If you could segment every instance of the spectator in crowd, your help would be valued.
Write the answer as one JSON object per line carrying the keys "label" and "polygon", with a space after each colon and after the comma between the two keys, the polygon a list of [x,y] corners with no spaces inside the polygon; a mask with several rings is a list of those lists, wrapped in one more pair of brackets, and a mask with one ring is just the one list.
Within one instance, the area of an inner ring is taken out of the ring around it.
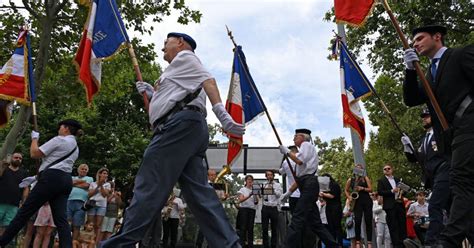
{"label": "spectator in crowd", "polygon": [[351,243],[351,247],[353,248],[356,246],[355,233],[354,215],[351,208],[351,203],[350,199],[346,199],[345,205],[343,211],[343,217],[345,217],[346,218],[344,222],[345,223],[346,237],[350,242]]}
{"label": "spectator in crowd", "polygon": [[373,214],[376,227],[376,236],[377,248],[389,248],[391,247],[391,243],[390,234],[388,226],[386,222],[386,214],[382,207],[383,203],[383,198],[380,196],[375,192],[374,192],[370,195],[372,196],[373,204]]}
{"label": "spectator in crowd", "polygon": [[[320,215],[322,225],[323,223],[324,228],[328,229],[328,221],[326,213],[327,208],[327,204],[325,200],[321,197],[319,197],[317,203],[318,208]],[[318,239],[318,247],[322,247],[322,243],[320,239]]]}
{"label": "spectator in crowd", "polygon": [[51,238],[51,234],[55,227],[51,210],[49,203],[47,201],[38,211],[37,217],[34,224],[36,228],[36,233],[35,238],[33,244],[33,248],[48,248]]}
{"label": "spectator in crowd", "polygon": [[414,225],[413,225],[416,235],[420,241],[422,245],[424,245],[425,237],[428,226],[428,220],[429,214],[428,210],[429,206],[425,199],[427,194],[423,191],[418,191],[416,194],[417,201],[415,203],[411,204],[407,212],[407,217],[411,217],[414,221]]}
{"label": "spectator in crowd", "polygon": [[[35,213],[35,214],[31,216],[27,222],[26,226],[25,226],[23,235],[20,239],[19,244],[21,248],[30,248],[30,244],[33,238],[33,236],[35,229],[34,223],[35,223],[37,217],[37,213]],[[31,176],[24,179],[23,179],[19,186],[24,189],[24,194],[28,195],[36,184],[37,183],[36,176]]]}
{"label": "spectator in crowd", "polygon": [[184,210],[185,206],[183,202],[177,195],[179,195],[176,189],[175,189],[170,196],[167,203],[162,211],[163,222],[162,220],[163,226],[163,246],[166,248],[175,248],[177,242],[178,228],[180,220],[180,212]]}
{"label": "spectator in crowd", "polygon": [[80,228],[84,225],[85,221],[85,213],[83,209],[81,209],[88,198],[88,190],[90,185],[93,181],[93,178],[87,175],[89,168],[87,164],[82,164],[77,167],[78,176],[73,176],[73,187],[68,199],[67,208],[67,217],[69,222],[72,226],[72,236],[73,240],[78,240]]}
{"label": "spectator in crowd", "polygon": [[256,213],[257,205],[259,201],[259,196],[252,193],[254,177],[248,174],[245,178],[245,186],[241,188],[238,192],[240,206],[238,210],[237,219],[238,226],[237,227],[242,247],[253,248],[254,234],[253,232],[254,228],[254,222]]}
{"label": "spectator in crowd", "polygon": [[[414,224],[413,217],[407,215],[405,224],[406,224],[407,235],[405,240],[403,240],[405,246],[407,247],[411,247],[415,246],[415,241],[417,237],[414,227]],[[403,201],[405,209],[405,213],[407,212],[410,207],[413,203],[414,202],[405,197],[403,197]]]}
{"label": "spectator in crowd", "polygon": [[[276,248],[279,234],[278,233],[278,211],[279,199],[282,194],[282,190],[281,185],[277,182],[273,180],[275,176],[273,170],[268,170],[264,173],[267,180],[266,184],[264,186],[264,190],[269,191],[265,193],[272,193],[270,194],[263,194],[263,200],[261,213],[262,227],[262,234],[263,244],[264,248]],[[271,242],[269,242],[268,233],[269,221],[271,225]]]}
{"label": "spectator in crowd", "polygon": [[403,247],[403,240],[407,237],[406,220],[406,211],[404,205],[402,201],[400,187],[399,189],[398,185],[401,180],[393,175],[393,167],[389,164],[385,164],[383,167],[383,172],[384,176],[379,179],[378,182],[377,190],[378,195],[383,196],[383,209],[386,213],[386,220],[388,225],[393,246],[395,248]]}
{"label": "spectator in crowd", "polygon": [[5,229],[10,223],[15,216],[19,208],[26,198],[28,190],[26,189],[21,189],[19,186],[23,179],[27,177],[27,173],[25,169],[21,167],[23,158],[21,153],[14,153],[11,158],[11,161],[2,161],[0,172],[0,235],[2,235]]}
{"label": "spectator in crowd", "polygon": [[90,199],[95,201],[95,206],[87,211],[88,218],[88,222],[92,222],[94,225],[95,235],[97,239],[95,243],[98,243],[100,238],[99,234],[103,219],[106,213],[107,203],[107,198],[110,194],[111,186],[109,182],[107,182],[109,170],[103,167],[97,171],[96,178],[95,182],[90,183],[88,195]]}
{"label": "spectator in crowd", "polygon": [[96,240],[94,228],[94,224],[91,222],[87,222],[82,231],[81,229],[78,239],[73,241],[74,248],[95,248]]}
{"label": "spectator in crowd", "polygon": [[109,182],[111,186],[111,190],[109,195],[107,198],[107,207],[105,216],[102,222],[101,231],[101,233],[99,239],[100,241],[108,239],[112,234],[114,230],[115,224],[116,223],[120,206],[122,205],[121,192],[115,190],[115,184],[112,180],[111,182]]}
{"label": "spectator in crowd", "polygon": [[[345,194],[347,198],[351,200],[354,207],[355,224],[356,244],[357,248],[361,247],[362,218],[364,218],[368,248],[371,248],[372,244],[372,200],[369,194],[372,190],[371,181],[367,175],[357,175],[355,172],[352,177],[347,180],[345,187]],[[363,166],[359,164],[355,166],[359,171],[364,171]],[[356,193],[358,199],[353,199],[352,197]]]}
{"label": "spectator in crowd", "polygon": [[329,191],[324,192],[320,192],[319,196],[323,198],[326,202],[326,213],[328,228],[329,231],[339,244],[339,246],[342,246],[342,237],[343,239],[341,223],[342,219],[342,214],[343,210],[341,204],[341,189],[339,185],[333,178],[330,174],[326,173],[321,176],[329,177],[330,180],[329,185]]}

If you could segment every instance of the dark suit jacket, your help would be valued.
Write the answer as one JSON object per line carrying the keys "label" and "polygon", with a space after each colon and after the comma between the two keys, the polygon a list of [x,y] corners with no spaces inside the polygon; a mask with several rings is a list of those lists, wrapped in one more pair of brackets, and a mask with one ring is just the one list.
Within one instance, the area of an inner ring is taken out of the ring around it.
{"label": "dark suit jacket", "polygon": [[[425,140],[427,136],[424,136],[420,141],[420,146],[415,152],[415,154],[409,153],[405,153],[406,156],[409,162],[417,162],[421,165],[423,173],[423,180],[425,188],[431,188],[434,181],[436,170],[441,164],[447,162],[447,158],[440,151],[439,153],[437,142],[434,136],[435,135],[431,135],[427,143]],[[427,144],[425,148],[425,143]]]}
{"label": "dark suit jacket", "polygon": [[[391,191],[392,189],[392,185],[391,187],[389,180],[384,176],[378,180],[378,187],[377,185],[378,192],[377,190],[378,195],[383,196],[383,209],[385,210],[394,208],[396,202],[395,199],[395,194]],[[395,177],[394,178],[396,184],[401,180]]]}
{"label": "dark suit jacket", "polygon": [[[428,67],[427,79],[430,83],[434,94],[449,124],[453,129],[454,143],[460,142],[466,139],[474,139],[474,104],[471,104],[466,110],[461,120],[453,125],[455,114],[460,104],[468,94],[474,97],[474,45],[470,45],[463,48],[448,48],[441,57],[437,70],[436,83],[433,85],[431,76]],[[432,114],[432,120],[435,136],[438,142],[443,141],[442,132],[442,127],[428,98],[414,70],[406,70],[406,75],[403,87],[403,91],[404,101],[407,106],[415,106],[427,103],[429,109]],[[451,140],[437,145],[451,144]]]}

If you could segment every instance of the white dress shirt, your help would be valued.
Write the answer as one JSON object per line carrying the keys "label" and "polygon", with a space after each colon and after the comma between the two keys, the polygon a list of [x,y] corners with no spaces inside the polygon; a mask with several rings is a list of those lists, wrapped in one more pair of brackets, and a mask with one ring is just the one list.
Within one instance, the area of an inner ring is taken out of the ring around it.
{"label": "white dress shirt", "polygon": [[299,165],[296,166],[296,176],[298,177],[306,175],[316,174],[318,169],[319,159],[316,150],[315,146],[313,146],[310,142],[304,141],[299,148],[299,150],[296,156],[299,160],[303,162],[303,164]]}

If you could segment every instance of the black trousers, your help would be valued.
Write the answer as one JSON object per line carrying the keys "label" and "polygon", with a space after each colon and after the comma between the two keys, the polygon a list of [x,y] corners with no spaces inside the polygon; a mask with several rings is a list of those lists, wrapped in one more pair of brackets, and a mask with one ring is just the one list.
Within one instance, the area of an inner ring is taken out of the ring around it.
{"label": "black trousers", "polygon": [[[277,244],[278,236],[278,219],[279,215],[277,207],[271,207],[263,205],[262,208],[261,214],[262,228],[262,232],[263,244],[264,248],[276,248]],[[270,220],[271,228],[271,243],[269,243],[268,236],[268,230],[269,222]]]}
{"label": "black trousers", "polygon": [[240,207],[238,211],[238,229],[239,229],[238,233],[240,238],[240,240],[242,247],[246,247],[251,248],[253,247],[254,235],[254,222],[256,213],[255,209],[248,208],[244,208]]}
{"label": "black trousers", "polygon": [[386,219],[390,234],[392,242],[394,248],[404,247],[403,240],[407,237],[406,222],[406,214],[405,209],[402,203],[396,202],[394,207],[390,209],[385,209],[386,215]]}
{"label": "black trousers", "polygon": [[300,192],[300,197],[296,205],[295,211],[288,229],[285,247],[290,248],[300,248],[303,237],[303,231],[306,224],[328,247],[336,247],[337,243],[322,223],[320,219],[320,213],[315,203],[319,192],[319,185],[317,176],[307,175],[297,179]]}
{"label": "black trousers", "polygon": [[328,223],[327,227],[332,236],[335,238],[338,243],[341,248],[342,246],[343,238],[342,225],[341,227],[342,215],[342,209],[340,205],[341,204],[332,204],[326,206],[326,215]]}
{"label": "black trousers", "polygon": [[179,219],[174,218],[170,218],[167,220],[162,219],[163,227],[163,245],[165,248],[167,247],[174,248],[176,247],[178,231]]}
{"label": "black trousers", "polygon": [[366,230],[366,240],[369,242],[373,241],[372,240],[372,209],[373,203],[371,199],[370,199],[368,195],[364,196],[360,192],[360,197],[356,200],[354,208],[355,226],[355,238],[358,242],[359,241],[361,240],[361,236],[362,218],[364,217],[365,224]]}
{"label": "black trousers", "polygon": [[473,208],[471,203],[474,202],[474,153],[472,150],[474,146],[474,139],[469,139],[452,145],[452,153],[450,179],[450,187],[453,198],[447,225],[442,233],[439,242],[445,247],[459,247],[463,241],[469,234],[474,216]]}
{"label": "black trousers", "polygon": [[430,245],[434,245],[439,238],[441,233],[445,227],[443,222],[444,216],[444,211],[449,212],[451,203],[451,191],[449,188],[449,164],[445,164],[440,166],[436,171],[433,182],[432,193],[429,202],[428,210],[429,214],[430,222],[425,238],[425,244]]}
{"label": "black trousers", "polygon": [[66,211],[67,207],[67,201],[72,188],[72,179],[70,174],[56,169],[47,169],[41,173],[41,177],[27,198],[25,202],[9,225],[0,239],[0,246],[6,246],[18,233],[25,225],[31,217],[31,216],[37,212],[44,203],[49,202],[51,209],[54,222],[57,228],[59,239],[59,246],[62,248],[68,248],[72,247],[71,229],[67,221]]}
{"label": "black trousers", "polygon": [[422,245],[425,245],[425,240],[427,229],[422,227],[418,224],[414,224],[414,226],[413,226],[417,237],[420,241]]}

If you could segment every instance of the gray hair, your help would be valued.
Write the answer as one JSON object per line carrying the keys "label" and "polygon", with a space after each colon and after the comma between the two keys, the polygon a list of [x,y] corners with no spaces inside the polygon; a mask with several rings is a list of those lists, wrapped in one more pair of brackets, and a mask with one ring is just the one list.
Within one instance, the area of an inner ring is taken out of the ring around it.
{"label": "gray hair", "polygon": [[309,141],[307,142],[311,141],[311,136],[309,134],[303,133],[302,134],[303,136],[305,141]]}

